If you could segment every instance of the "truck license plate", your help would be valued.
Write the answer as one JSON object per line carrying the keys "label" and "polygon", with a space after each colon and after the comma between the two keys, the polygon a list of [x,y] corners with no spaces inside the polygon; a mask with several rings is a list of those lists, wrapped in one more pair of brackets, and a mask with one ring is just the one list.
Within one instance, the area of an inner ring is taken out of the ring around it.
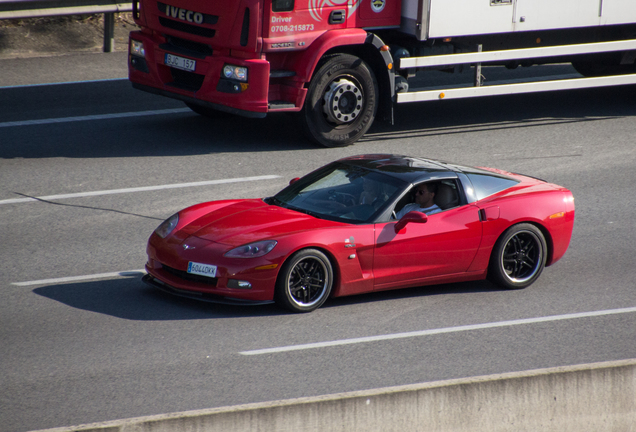
{"label": "truck license plate", "polygon": [[196,62],[197,61],[166,53],[165,58],[164,64],[172,67],[184,70],[193,72],[196,67]]}

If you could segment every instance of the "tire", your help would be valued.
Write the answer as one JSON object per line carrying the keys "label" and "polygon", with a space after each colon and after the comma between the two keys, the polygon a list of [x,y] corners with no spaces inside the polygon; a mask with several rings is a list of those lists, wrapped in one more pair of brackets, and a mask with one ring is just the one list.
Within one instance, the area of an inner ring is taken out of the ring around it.
{"label": "tire", "polygon": [[232,115],[231,114],[221,111],[195,104],[187,102],[185,102],[186,106],[196,113],[202,116],[214,119],[215,118],[226,118]]}
{"label": "tire", "polygon": [[315,249],[305,249],[297,252],[288,259],[283,266],[277,280],[276,289],[276,302],[281,306],[293,312],[310,312],[320,307],[327,299],[331,291],[333,280],[333,272],[331,264],[325,254]]}
{"label": "tire", "polygon": [[577,72],[586,77],[608,76],[625,74],[629,73],[633,73],[636,69],[633,64],[621,65],[622,52],[616,52],[614,53],[598,55],[594,57],[572,62],[572,65]]}
{"label": "tire", "polygon": [[533,225],[524,223],[512,226],[503,233],[493,248],[488,271],[488,278],[494,283],[506,289],[520,289],[529,286],[539,277],[545,266],[547,255],[547,247],[545,239],[540,230]]}
{"label": "tire", "polygon": [[325,147],[344,147],[352,144],[366,133],[374,121],[377,110],[378,85],[374,73],[363,60],[355,56],[347,54],[338,54],[327,58],[323,64],[319,66],[310,83],[306,99],[303,108],[300,113],[300,122],[306,136],[311,140]]}
{"label": "tire", "polygon": [[601,62],[572,62],[572,65],[576,71],[585,77],[595,77],[602,76],[617,75],[621,73],[621,69],[619,65],[615,64],[609,64]]}

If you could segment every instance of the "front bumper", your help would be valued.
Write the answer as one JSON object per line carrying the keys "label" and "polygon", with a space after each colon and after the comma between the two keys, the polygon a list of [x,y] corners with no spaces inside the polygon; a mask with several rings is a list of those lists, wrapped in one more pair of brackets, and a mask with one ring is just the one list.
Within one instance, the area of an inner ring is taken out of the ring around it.
{"label": "front bumper", "polygon": [[262,301],[238,299],[211,294],[202,292],[190,291],[175,288],[150,275],[147,274],[142,277],[142,281],[147,284],[170,294],[192,299],[214,303],[229,305],[261,305],[273,303],[273,300],[266,300]]}
{"label": "front bumper", "polygon": [[[145,53],[144,57],[130,54],[128,63],[129,69],[129,78],[135,88],[224,111],[250,117],[264,117],[268,111],[268,98],[270,65],[268,61],[263,59],[249,59],[234,57],[223,53],[200,51],[185,49],[171,42],[163,36],[136,31],[130,33],[130,39],[143,43]],[[222,77],[222,69],[227,64],[248,67],[248,82],[243,83]],[[165,64],[166,53],[196,61],[196,68],[192,71],[186,71],[169,66]]]}

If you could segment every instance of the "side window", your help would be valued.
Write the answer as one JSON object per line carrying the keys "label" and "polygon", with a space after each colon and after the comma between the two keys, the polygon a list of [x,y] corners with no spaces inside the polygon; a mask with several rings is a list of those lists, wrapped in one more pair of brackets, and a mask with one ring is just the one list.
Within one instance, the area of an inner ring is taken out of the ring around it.
{"label": "side window", "polygon": [[501,177],[493,175],[470,173],[466,173],[474,188],[474,193],[478,201],[479,200],[516,185],[518,181],[513,179]]}
{"label": "side window", "polygon": [[460,198],[458,190],[457,182],[454,180],[444,180],[439,182],[438,183],[437,192],[435,198],[435,202],[443,211],[460,205]]}
{"label": "side window", "polygon": [[272,11],[275,12],[281,12],[292,11],[294,7],[294,0],[273,0],[272,5]]}
{"label": "side window", "polygon": [[[425,182],[416,185],[396,203],[392,217],[392,219],[398,219],[406,213],[405,207],[412,203],[417,203],[416,194],[419,188],[426,183],[426,189],[435,194],[432,199],[434,204],[440,208],[435,212],[444,211],[456,207],[460,205],[460,197],[456,180],[448,179],[450,180],[434,181]],[[409,206],[409,210],[415,210],[420,207],[413,206]]]}

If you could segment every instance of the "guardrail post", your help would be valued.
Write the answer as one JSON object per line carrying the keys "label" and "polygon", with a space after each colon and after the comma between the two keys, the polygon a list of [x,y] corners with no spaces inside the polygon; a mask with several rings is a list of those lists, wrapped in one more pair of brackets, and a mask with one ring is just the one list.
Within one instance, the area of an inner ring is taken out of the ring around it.
{"label": "guardrail post", "polygon": [[[476,87],[480,87],[482,83],[482,67],[481,63],[476,63],[475,66],[475,73],[474,86]],[[477,48],[477,52],[482,52],[482,45],[478,43]]]}
{"label": "guardrail post", "polygon": [[114,13],[104,13],[104,39],[103,52],[113,52],[114,48],[114,25],[115,21],[114,17]]}

